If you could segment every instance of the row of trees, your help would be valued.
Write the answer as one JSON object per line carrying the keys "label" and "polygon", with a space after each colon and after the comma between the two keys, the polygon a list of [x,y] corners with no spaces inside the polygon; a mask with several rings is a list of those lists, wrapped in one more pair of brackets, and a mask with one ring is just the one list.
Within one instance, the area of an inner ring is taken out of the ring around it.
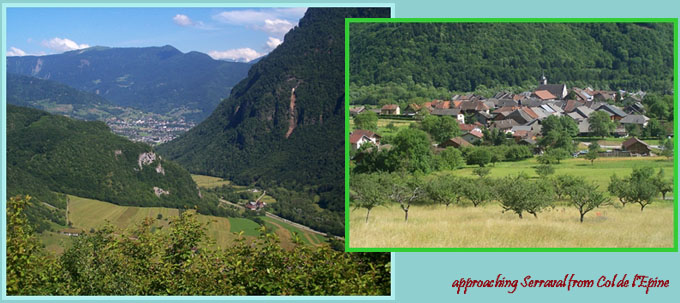
{"label": "row of trees", "polygon": [[[452,204],[461,205],[464,200],[476,207],[493,200],[498,201],[504,210],[512,212],[522,218],[524,212],[536,216],[543,208],[551,206],[555,201],[565,200],[578,210],[581,223],[586,213],[598,207],[610,203],[610,199],[606,192],[599,190],[597,184],[569,175],[560,175],[550,178],[531,179],[525,173],[496,179],[487,177],[490,168],[479,168],[474,171],[480,178],[467,178],[450,175],[437,176],[428,181],[418,174],[414,175],[407,175],[403,172],[387,173],[357,174],[350,178],[351,186],[350,205],[355,208],[367,208],[366,223],[373,208],[395,202],[403,211],[407,222],[411,204],[442,204],[447,207]],[[654,197],[660,192],[664,195],[672,189],[672,183],[664,178],[662,169],[655,176],[653,167],[634,169],[630,177],[620,180],[614,174],[608,190],[620,198],[622,203],[639,203],[642,209],[651,203]]]}

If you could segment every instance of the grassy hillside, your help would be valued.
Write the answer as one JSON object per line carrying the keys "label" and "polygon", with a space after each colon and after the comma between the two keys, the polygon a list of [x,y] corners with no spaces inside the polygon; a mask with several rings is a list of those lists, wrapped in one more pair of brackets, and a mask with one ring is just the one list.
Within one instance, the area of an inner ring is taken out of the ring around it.
{"label": "grassy hillside", "polygon": [[[87,233],[91,228],[98,229],[107,224],[112,224],[118,229],[123,230],[141,222],[148,217],[156,219],[161,215],[155,226],[164,228],[168,227],[169,218],[179,216],[179,210],[174,208],[121,206],[101,201],[73,196],[69,196],[69,220],[74,228],[82,229]],[[228,218],[202,215],[198,215],[199,222],[209,223],[207,233],[208,237],[215,240],[217,245],[224,248],[230,246],[237,237],[236,233],[242,232],[245,237],[253,241],[259,234],[260,225],[246,218]],[[305,243],[319,245],[326,240],[312,233],[303,231],[286,223],[265,217],[266,227],[278,235],[282,242],[282,247],[292,247],[292,232],[297,232]],[[49,239],[55,236],[52,234],[43,239]]]}

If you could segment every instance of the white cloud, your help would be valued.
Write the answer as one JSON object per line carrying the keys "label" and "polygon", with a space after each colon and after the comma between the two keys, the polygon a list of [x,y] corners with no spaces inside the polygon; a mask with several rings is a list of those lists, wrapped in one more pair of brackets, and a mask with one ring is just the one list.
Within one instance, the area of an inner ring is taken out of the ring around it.
{"label": "white cloud", "polygon": [[[255,29],[264,31],[271,34],[281,35],[286,33],[297,24],[297,22],[304,14],[307,8],[285,8],[261,10],[243,10],[223,11],[213,16],[213,19],[223,23],[235,25],[251,26]],[[288,20],[293,20],[292,22]]]}
{"label": "white cloud", "polygon": [[237,49],[232,49],[224,51],[218,51],[214,50],[207,53],[214,59],[227,59],[242,62],[248,62],[265,55],[264,53],[260,53],[250,48],[239,48]]}
{"label": "white cloud", "polygon": [[178,14],[173,17],[173,22],[178,25],[183,26],[189,26],[193,25],[193,23],[191,19],[187,16],[182,14]]}
{"label": "white cloud", "polygon": [[273,37],[269,37],[266,43],[266,44],[270,50],[272,50],[274,49],[283,42],[281,39],[278,39]]}
{"label": "white cloud", "polygon": [[294,27],[294,24],[286,20],[280,19],[266,19],[263,26],[256,27],[259,29],[272,34],[284,34]]}
{"label": "white cloud", "polygon": [[237,25],[249,25],[260,24],[266,19],[275,18],[273,14],[269,12],[262,11],[248,10],[237,10],[233,11],[225,11],[213,16],[215,20],[225,23]]}
{"label": "white cloud", "polygon": [[6,52],[6,56],[25,56],[28,54],[22,50],[15,47],[10,47],[8,51]]}
{"label": "white cloud", "polygon": [[56,37],[48,41],[42,41],[42,45],[53,50],[63,52],[73,50],[81,49],[91,47],[87,44],[79,44],[69,39],[65,38],[64,39]]}

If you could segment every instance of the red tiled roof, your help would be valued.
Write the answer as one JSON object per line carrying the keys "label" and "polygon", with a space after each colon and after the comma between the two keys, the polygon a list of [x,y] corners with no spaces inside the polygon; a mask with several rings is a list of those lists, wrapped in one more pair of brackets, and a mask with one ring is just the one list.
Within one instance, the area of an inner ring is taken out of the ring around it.
{"label": "red tiled roof", "polygon": [[469,131],[468,134],[470,134],[476,137],[481,138],[483,137],[483,135],[480,131],[474,130],[473,131]]}
{"label": "red tiled roof", "polygon": [[463,131],[471,131],[476,128],[478,128],[478,126],[471,124],[459,124],[459,129]]}
{"label": "red tiled roof", "polygon": [[446,143],[454,143],[459,146],[471,146],[471,144],[460,137],[454,137],[440,144],[440,146],[444,146],[449,144]]}
{"label": "red tiled roof", "polygon": [[546,90],[538,90],[534,92],[534,94],[543,100],[556,99],[556,96]]}
{"label": "red tiled roof", "polygon": [[382,107],[383,110],[396,110],[398,106],[399,105],[393,104],[387,104]]}
{"label": "red tiled roof", "polygon": [[530,116],[531,118],[536,119],[538,118],[538,116],[531,108],[527,107],[522,107],[522,110]]}
{"label": "red tiled roof", "polygon": [[379,138],[381,137],[377,134],[371,131],[367,130],[354,130],[350,135],[350,142],[351,144],[355,144],[364,136],[368,137],[369,138],[375,137]]}

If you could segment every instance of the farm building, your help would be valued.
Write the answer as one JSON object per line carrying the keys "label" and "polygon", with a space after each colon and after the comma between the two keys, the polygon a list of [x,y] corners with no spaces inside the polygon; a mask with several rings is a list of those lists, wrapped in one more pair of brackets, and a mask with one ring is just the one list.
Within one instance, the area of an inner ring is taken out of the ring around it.
{"label": "farm building", "polygon": [[398,105],[394,104],[386,104],[388,105],[384,105],[381,109],[380,114],[385,115],[400,115],[400,108]]}
{"label": "farm building", "polygon": [[633,154],[650,155],[651,153],[651,147],[646,143],[634,137],[623,142],[622,145],[623,150],[631,152]]}
{"label": "farm building", "polygon": [[471,146],[471,144],[465,140],[460,137],[454,137],[438,145],[439,148],[443,148],[452,147],[457,148],[462,147]]}
{"label": "farm building", "polygon": [[67,229],[60,230],[59,233],[63,235],[70,236],[78,236],[82,234],[83,232],[82,230],[73,228],[65,228]]}
{"label": "farm building", "polygon": [[365,130],[354,130],[350,135],[350,142],[352,149],[357,149],[366,142],[370,142],[374,145],[379,146],[381,137],[377,134],[371,131]]}

